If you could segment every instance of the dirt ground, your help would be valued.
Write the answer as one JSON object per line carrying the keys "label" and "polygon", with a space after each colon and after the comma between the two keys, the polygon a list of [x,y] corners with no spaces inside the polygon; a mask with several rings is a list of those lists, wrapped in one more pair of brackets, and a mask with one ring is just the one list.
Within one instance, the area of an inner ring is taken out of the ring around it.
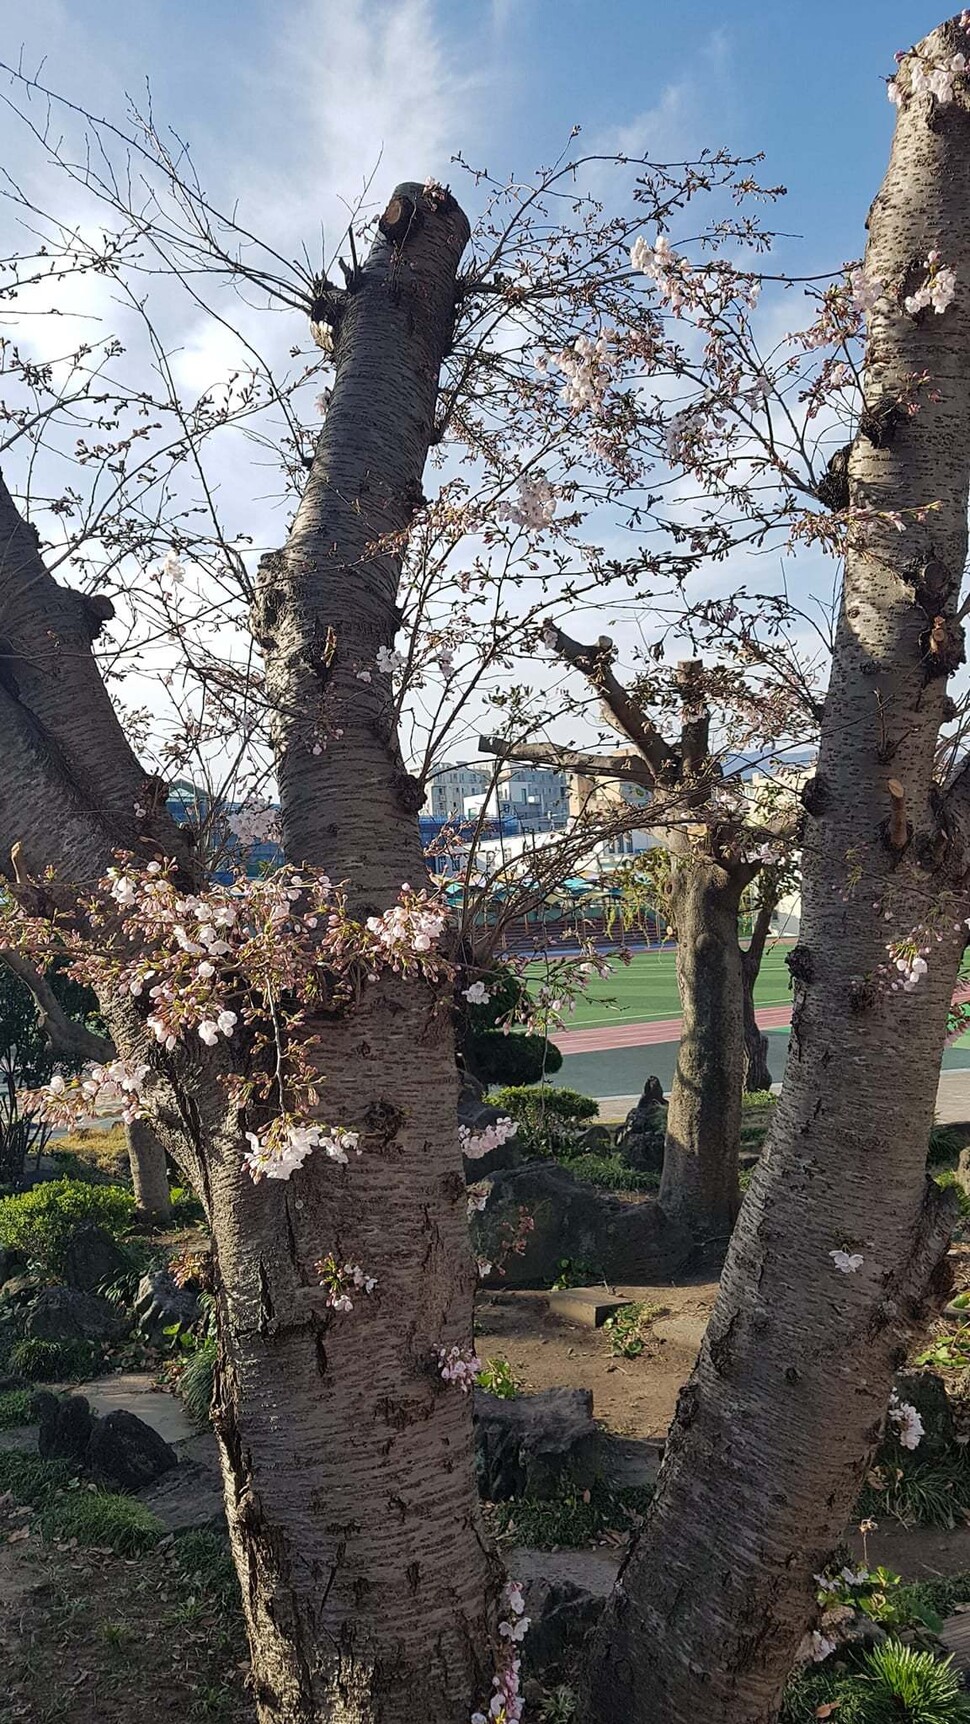
{"label": "dirt ground", "polygon": [[618,1296],[667,1313],[655,1321],[662,1332],[669,1324],[683,1333],[677,1338],[664,1338],[652,1322],[644,1327],[645,1349],[638,1358],[612,1357],[608,1332],[561,1321],[550,1314],[545,1293],[514,1290],[480,1294],[476,1309],[476,1351],[483,1362],[499,1356],[508,1360],[526,1392],[562,1386],[591,1388],[594,1416],[620,1436],[663,1437],[667,1431],[681,1386],[689,1373],[718,1288],[716,1280],[699,1278],[676,1284],[624,1285],[614,1290]]}

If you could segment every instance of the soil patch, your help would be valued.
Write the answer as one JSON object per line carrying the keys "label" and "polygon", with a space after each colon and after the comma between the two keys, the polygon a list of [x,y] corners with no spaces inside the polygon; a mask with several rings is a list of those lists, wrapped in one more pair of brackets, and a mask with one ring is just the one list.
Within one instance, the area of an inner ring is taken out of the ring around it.
{"label": "soil patch", "polygon": [[483,1362],[498,1356],[508,1360],[526,1392],[562,1386],[592,1389],[594,1416],[611,1430],[625,1436],[664,1437],[672,1417],[679,1392],[693,1364],[697,1348],[685,1338],[696,1335],[712,1309],[717,1290],[717,1280],[699,1277],[679,1284],[623,1285],[615,1289],[624,1299],[645,1305],[656,1313],[683,1320],[675,1331],[680,1338],[663,1339],[650,1322],[644,1325],[644,1352],[634,1359],[612,1356],[609,1332],[562,1320],[550,1313],[545,1293],[515,1290],[481,1293],[476,1306],[476,1351]]}

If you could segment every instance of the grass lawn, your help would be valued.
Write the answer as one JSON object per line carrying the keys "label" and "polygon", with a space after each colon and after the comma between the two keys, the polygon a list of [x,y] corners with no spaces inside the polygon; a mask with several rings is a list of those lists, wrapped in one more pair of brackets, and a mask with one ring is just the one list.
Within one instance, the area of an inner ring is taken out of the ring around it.
{"label": "grass lawn", "polygon": [[[575,1012],[566,1016],[564,1028],[594,1028],[624,1022],[629,1023],[676,1017],[681,1015],[673,950],[635,953],[629,966],[614,960],[612,976],[608,979],[592,978],[586,996],[577,1000]],[[759,1006],[782,1005],[790,1002],[789,976],[784,961],[792,943],[784,942],[767,948],[756,986],[756,1002]],[[530,973],[538,978],[542,973],[541,965],[530,966]]]}

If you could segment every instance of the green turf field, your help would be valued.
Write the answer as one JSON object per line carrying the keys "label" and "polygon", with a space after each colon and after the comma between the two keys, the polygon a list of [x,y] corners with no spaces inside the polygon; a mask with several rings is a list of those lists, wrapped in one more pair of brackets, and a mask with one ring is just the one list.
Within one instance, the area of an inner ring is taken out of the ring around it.
{"label": "green turf field", "polygon": [[[671,951],[635,953],[629,966],[615,960],[610,980],[592,978],[586,995],[577,1000],[575,1011],[564,1018],[563,1028],[594,1028],[612,1024],[640,1022],[680,1016],[680,1005],[676,981],[675,954]],[[770,947],[765,953],[755,991],[756,1004],[760,1006],[779,1005],[790,1003],[789,977],[784,961],[792,943],[786,942]],[[534,976],[542,973],[539,965],[529,967]]]}

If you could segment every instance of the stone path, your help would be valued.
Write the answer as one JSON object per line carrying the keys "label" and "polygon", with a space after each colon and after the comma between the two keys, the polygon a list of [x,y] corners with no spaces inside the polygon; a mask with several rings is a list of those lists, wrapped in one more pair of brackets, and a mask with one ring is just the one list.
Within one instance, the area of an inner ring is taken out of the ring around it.
{"label": "stone path", "polygon": [[156,1388],[151,1374],[146,1372],[127,1372],[69,1386],[71,1392],[84,1395],[95,1413],[103,1415],[119,1410],[131,1412],[153,1428],[168,1442],[174,1446],[197,1435],[197,1429],[187,1415],[179,1398]]}

